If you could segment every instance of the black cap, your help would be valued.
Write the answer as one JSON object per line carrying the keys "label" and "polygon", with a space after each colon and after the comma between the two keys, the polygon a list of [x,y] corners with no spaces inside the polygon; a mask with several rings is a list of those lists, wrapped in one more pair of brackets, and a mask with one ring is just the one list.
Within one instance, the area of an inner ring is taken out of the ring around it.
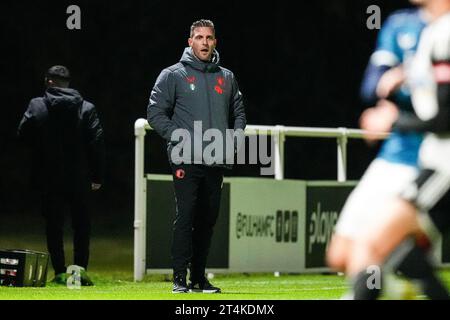
{"label": "black cap", "polygon": [[49,68],[46,73],[46,77],[55,79],[53,78],[69,81],[70,79],[70,73],[67,67],[60,65],[56,65]]}

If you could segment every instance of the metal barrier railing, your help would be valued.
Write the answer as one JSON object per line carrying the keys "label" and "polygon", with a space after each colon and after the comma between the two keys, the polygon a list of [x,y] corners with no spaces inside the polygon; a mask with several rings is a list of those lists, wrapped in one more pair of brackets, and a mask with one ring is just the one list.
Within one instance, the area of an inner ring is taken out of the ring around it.
{"label": "metal barrier railing", "polygon": [[[274,126],[258,125],[247,125],[245,131],[245,135],[269,135],[273,136],[274,142],[274,167],[275,179],[280,180],[284,179],[284,146],[286,137],[332,138],[337,138],[337,181],[344,182],[347,180],[347,147],[348,139],[358,139],[363,138],[364,131],[359,129],[337,128],[292,127],[279,125]],[[145,274],[146,238],[146,185],[144,167],[145,145],[145,140],[146,130],[152,130],[146,119],[141,118],[135,121],[135,213],[135,218],[134,222],[135,236],[134,261],[134,277],[135,281],[142,280]],[[389,135],[386,133],[375,134],[382,140]]]}

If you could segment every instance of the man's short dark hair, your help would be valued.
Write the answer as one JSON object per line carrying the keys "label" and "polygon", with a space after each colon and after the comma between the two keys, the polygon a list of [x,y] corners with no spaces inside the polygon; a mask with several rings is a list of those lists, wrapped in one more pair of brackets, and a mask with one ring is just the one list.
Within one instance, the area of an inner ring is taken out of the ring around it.
{"label": "man's short dark hair", "polygon": [[47,70],[45,77],[45,79],[47,86],[49,83],[49,79],[50,81],[51,79],[55,86],[62,87],[68,87],[68,86],[70,82],[70,72],[68,68],[64,66],[60,65],[56,65],[51,67]]}
{"label": "man's short dark hair", "polygon": [[193,22],[190,29],[190,37],[192,37],[194,33],[194,29],[200,27],[209,27],[213,29],[213,33],[215,34],[215,30],[214,23],[210,20],[204,19],[200,19],[200,20]]}

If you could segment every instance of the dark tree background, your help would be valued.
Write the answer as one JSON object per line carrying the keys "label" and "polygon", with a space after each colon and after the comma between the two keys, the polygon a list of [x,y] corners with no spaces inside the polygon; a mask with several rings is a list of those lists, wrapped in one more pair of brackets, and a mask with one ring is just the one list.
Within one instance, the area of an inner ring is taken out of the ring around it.
{"label": "dark tree background", "polygon": [[[132,229],[133,211],[134,138],[133,125],[136,118],[145,117],[149,93],[160,71],[178,61],[186,45],[191,23],[201,18],[214,20],[222,65],[235,72],[245,99],[248,123],[253,124],[319,127],[357,127],[362,107],[358,95],[360,80],[376,39],[377,31],[366,28],[367,6],[375,4],[381,7],[382,20],[394,10],[408,6],[408,1],[339,0],[251,2],[245,1],[157,1],[147,0],[114,2],[110,1],[24,1],[3,1],[1,16],[2,47],[0,63],[1,67],[0,168],[0,224],[32,214],[37,214],[38,200],[29,186],[30,160],[28,151],[18,144],[15,136],[17,126],[31,98],[43,94],[43,74],[50,65],[61,64],[68,66],[73,76],[72,86],[97,107],[105,130],[107,147],[107,178],[103,189],[96,196],[95,217]],[[286,146],[286,177],[300,179],[336,179],[336,142],[332,139],[288,139]],[[358,179],[377,150],[359,141],[351,141],[349,145],[349,179]],[[149,134],[147,165],[149,172],[169,173],[163,141],[154,134]],[[81,7],[81,30],[67,30],[66,25],[66,7],[75,3]],[[257,176],[258,170],[253,166],[236,168],[227,174]]]}

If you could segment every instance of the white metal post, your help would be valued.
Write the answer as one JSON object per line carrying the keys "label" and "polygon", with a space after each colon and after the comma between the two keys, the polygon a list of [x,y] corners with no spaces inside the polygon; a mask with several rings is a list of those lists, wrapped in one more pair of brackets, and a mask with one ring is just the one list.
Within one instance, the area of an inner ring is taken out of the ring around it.
{"label": "white metal post", "polygon": [[283,180],[284,178],[284,151],[285,137],[284,126],[277,125],[276,127],[275,125],[275,131],[273,135],[274,143],[274,150],[271,152],[274,152],[275,158],[274,156],[274,161],[275,179],[278,180]]}
{"label": "white metal post", "polygon": [[146,268],[146,182],[144,174],[144,162],[145,146],[144,141],[146,133],[146,129],[147,121],[144,119],[138,119],[135,123],[135,202],[134,215],[135,215],[134,224],[134,280],[139,281],[143,280]]}
{"label": "white metal post", "polygon": [[338,176],[337,178],[338,182],[345,182],[347,179],[346,173],[347,165],[347,129],[345,128],[338,128],[338,129],[341,133],[341,134],[337,139],[338,148],[337,149],[337,158],[338,156],[337,163]]}

